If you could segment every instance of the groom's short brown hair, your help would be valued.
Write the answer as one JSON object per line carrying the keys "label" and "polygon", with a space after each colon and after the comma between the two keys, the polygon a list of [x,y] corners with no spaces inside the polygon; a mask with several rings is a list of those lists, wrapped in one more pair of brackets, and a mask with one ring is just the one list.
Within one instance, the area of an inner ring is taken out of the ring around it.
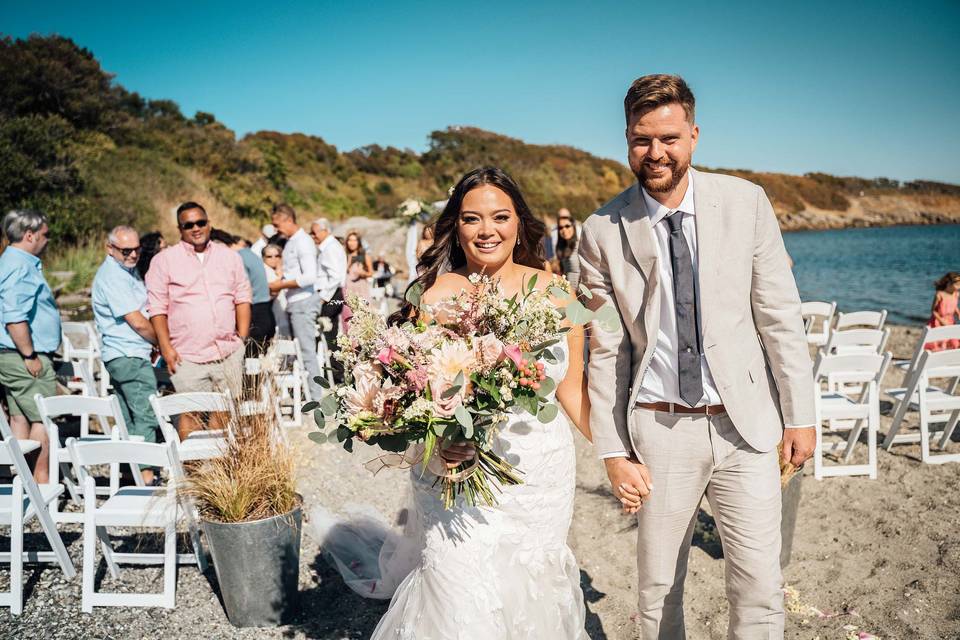
{"label": "groom's short brown hair", "polygon": [[674,103],[678,103],[683,107],[688,121],[692,124],[694,120],[695,108],[695,99],[693,93],[683,78],[677,75],[663,74],[651,74],[636,79],[629,88],[624,99],[625,116],[628,124],[632,116],[641,115],[663,105]]}

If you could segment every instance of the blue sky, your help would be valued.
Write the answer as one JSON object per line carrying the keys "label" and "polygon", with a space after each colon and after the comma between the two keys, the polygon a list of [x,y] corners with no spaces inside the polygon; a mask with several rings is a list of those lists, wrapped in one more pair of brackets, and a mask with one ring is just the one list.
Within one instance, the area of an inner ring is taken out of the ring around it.
{"label": "blue sky", "polygon": [[960,183],[960,37],[960,4],[954,1],[902,3],[798,2],[786,7],[778,3],[528,2],[440,3],[285,2],[273,7],[257,2],[163,2],[141,8],[127,2],[0,2],[0,32],[17,37],[33,33],[61,33],[90,49],[122,85],[147,97],[174,99],[188,115],[207,110],[240,134],[261,129],[315,134],[345,150],[372,143],[424,150],[429,132],[451,125],[473,125],[536,143],[569,144],[615,160],[624,158],[622,96],[634,77],[653,72],[680,73],[697,94],[701,141],[694,161],[706,166],[804,173],[810,171],[908,180],[920,178]]}

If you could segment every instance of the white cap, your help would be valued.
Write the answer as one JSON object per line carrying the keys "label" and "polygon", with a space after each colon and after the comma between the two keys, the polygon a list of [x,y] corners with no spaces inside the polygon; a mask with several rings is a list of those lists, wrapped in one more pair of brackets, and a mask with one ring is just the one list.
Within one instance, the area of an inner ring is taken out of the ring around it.
{"label": "white cap", "polygon": [[267,224],[262,227],[261,231],[263,236],[269,239],[276,235],[276,231],[275,227],[271,224]]}

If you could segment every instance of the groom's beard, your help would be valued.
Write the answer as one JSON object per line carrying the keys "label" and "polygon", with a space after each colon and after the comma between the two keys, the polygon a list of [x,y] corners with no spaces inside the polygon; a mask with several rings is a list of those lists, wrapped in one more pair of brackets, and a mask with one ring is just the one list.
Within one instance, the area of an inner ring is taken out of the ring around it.
{"label": "groom's beard", "polygon": [[645,190],[649,193],[662,193],[669,192],[675,189],[679,184],[688,171],[690,164],[689,162],[680,163],[676,162],[663,162],[658,165],[670,167],[670,175],[663,177],[652,177],[647,175],[647,165],[643,163],[639,171],[634,170],[634,174]]}

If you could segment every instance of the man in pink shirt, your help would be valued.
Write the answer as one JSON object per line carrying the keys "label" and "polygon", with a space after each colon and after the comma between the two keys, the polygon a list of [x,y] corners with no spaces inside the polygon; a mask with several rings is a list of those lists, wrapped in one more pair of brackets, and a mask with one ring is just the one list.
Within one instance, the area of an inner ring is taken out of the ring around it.
{"label": "man in pink shirt", "polygon": [[243,365],[244,341],[248,337],[251,314],[251,288],[239,256],[227,247],[210,241],[211,226],[204,208],[197,203],[187,202],[178,207],[176,215],[181,241],[158,254],[153,260],[145,279],[148,293],[148,311],[158,339],[160,350],[170,372],[172,381],[177,391],[228,391],[234,394],[239,392]]}

